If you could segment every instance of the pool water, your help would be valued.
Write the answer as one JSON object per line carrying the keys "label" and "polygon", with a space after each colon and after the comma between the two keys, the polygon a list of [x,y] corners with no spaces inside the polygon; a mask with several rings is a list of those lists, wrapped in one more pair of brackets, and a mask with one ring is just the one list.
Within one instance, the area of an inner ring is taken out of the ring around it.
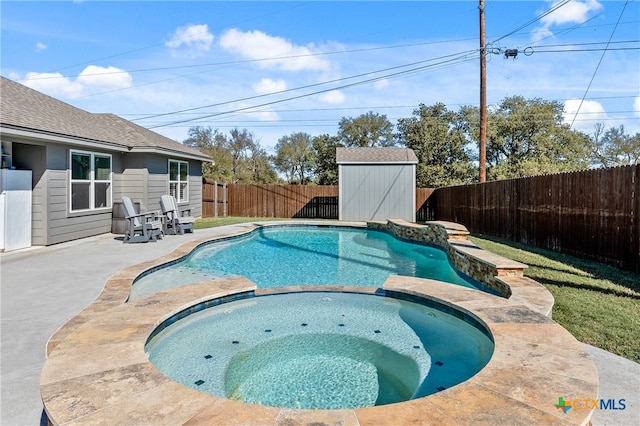
{"label": "pool water", "polygon": [[261,288],[268,288],[297,285],[339,285],[380,287],[391,274],[433,279],[473,288],[479,288],[480,284],[464,278],[452,267],[445,252],[435,247],[399,240],[386,232],[368,229],[340,227],[292,226],[261,227],[247,235],[208,244],[197,249],[184,260],[174,265],[157,270],[136,280],[132,288],[130,300],[165,289],[211,279],[239,275],[245,276]]}
{"label": "pool water", "polygon": [[432,302],[430,307],[417,302],[361,293],[321,292],[316,291],[251,297],[206,308],[160,326],[147,343],[146,350],[150,361],[168,377],[184,385],[213,395],[262,405],[301,409],[334,409],[363,407],[389,404],[432,394],[467,380],[485,366],[493,352],[493,342],[488,332],[473,321],[444,311]]}

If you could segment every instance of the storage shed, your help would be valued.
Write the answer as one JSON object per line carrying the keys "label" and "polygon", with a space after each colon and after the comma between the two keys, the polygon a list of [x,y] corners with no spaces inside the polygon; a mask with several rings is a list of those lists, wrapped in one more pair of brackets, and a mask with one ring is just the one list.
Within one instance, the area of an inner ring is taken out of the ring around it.
{"label": "storage shed", "polygon": [[416,189],[415,168],[418,160],[414,152],[407,148],[337,148],[336,154],[339,176],[339,219],[347,221],[384,221],[391,218],[415,222],[415,199]]}

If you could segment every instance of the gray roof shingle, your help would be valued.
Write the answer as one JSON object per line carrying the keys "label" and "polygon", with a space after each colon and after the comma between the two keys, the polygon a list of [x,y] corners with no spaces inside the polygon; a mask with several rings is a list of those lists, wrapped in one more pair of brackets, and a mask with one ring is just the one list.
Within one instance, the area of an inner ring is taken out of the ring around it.
{"label": "gray roof shingle", "polygon": [[4,126],[50,134],[81,139],[124,147],[134,151],[138,149],[148,149],[164,151],[169,151],[175,154],[199,158],[206,162],[212,159],[194,148],[187,146],[112,114],[99,114],[91,113],[75,107],[18,83],[4,77],[0,77],[0,123]]}
{"label": "gray roof shingle", "polygon": [[414,164],[418,163],[418,159],[413,150],[406,148],[336,148],[336,163],[341,164],[359,163],[368,164]]}

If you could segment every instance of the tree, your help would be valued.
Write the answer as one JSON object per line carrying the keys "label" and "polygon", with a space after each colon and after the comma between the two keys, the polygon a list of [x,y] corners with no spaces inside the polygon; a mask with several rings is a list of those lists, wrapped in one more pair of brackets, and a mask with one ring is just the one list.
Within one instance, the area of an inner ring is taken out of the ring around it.
{"label": "tree", "polygon": [[640,132],[634,135],[626,134],[624,126],[614,127],[604,131],[604,124],[597,124],[593,139],[593,146],[592,150],[594,163],[600,164],[604,167],[610,167],[636,164],[640,164]]}
{"label": "tree", "polygon": [[203,169],[203,176],[216,180],[232,183],[271,183],[277,181],[277,175],[269,162],[269,158],[265,151],[251,133],[246,130],[233,129],[228,136],[210,128],[194,127],[189,129],[189,137],[182,143],[196,148],[214,158],[215,164],[205,163]]}
{"label": "tree", "polygon": [[437,187],[471,182],[475,173],[466,144],[466,138],[457,113],[448,110],[444,104],[438,103],[432,106],[421,105],[413,111],[413,117],[398,120],[398,140],[406,146],[414,151],[419,160],[416,170],[416,183],[418,187]]}
{"label": "tree", "polygon": [[339,123],[339,128],[338,137],[345,147],[387,147],[394,146],[396,143],[393,132],[393,124],[387,119],[386,115],[381,115],[373,112],[369,112],[356,118],[342,118]]}
{"label": "tree", "polygon": [[312,138],[312,147],[314,154],[314,164],[313,169],[317,184],[322,185],[338,185],[338,166],[336,162],[336,149],[344,146],[339,141],[338,137],[324,134]]}
{"label": "tree", "polygon": [[251,172],[251,183],[270,184],[280,182],[278,176],[271,164],[269,155],[267,154],[265,149],[261,147],[259,143],[256,143],[250,147],[250,155],[247,160],[248,166]]}
{"label": "tree", "polygon": [[183,144],[197,149],[213,158],[214,163],[203,163],[203,177],[226,182],[230,182],[232,175],[230,168],[231,160],[227,147],[228,143],[226,136],[220,133],[217,129],[215,131],[210,127],[203,127],[197,126],[189,129],[188,134],[188,138],[183,141]]}
{"label": "tree", "polygon": [[275,148],[276,152],[273,161],[274,165],[278,170],[286,175],[289,183],[305,184],[311,181],[313,168],[313,152],[311,142],[311,136],[306,133],[298,132],[290,135],[281,137],[278,141]]}
{"label": "tree", "polygon": [[489,113],[487,119],[487,158],[488,174],[491,179],[501,179],[523,177],[541,174],[574,171],[587,168],[589,164],[589,150],[590,142],[588,136],[580,132],[571,130],[569,125],[563,123],[563,106],[560,102],[537,99],[526,100],[518,95],[503,100],[496,110]]}

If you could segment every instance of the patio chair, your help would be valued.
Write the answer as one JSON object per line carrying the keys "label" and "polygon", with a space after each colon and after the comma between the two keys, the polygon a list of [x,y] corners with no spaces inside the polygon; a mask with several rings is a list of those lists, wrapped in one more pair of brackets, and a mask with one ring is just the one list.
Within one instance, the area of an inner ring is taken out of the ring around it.
{"label": "patio chair", "polygon": [[162,221],[158,217],[157,213],[153,212],[145,213],[137,213],[131,198],[127,197],[122,197],[122,203],[125,209],[125,217],[128,222],[128,227],[124,235],[123,243],[132,243],[153,241],[157,241],[158,238],[163,239]]}
{"label": "patio chair", "polygon": [[172,195],[162,195],[160,202],[161,208],[163,215],[163,229],[165,234],[179,234],[183,235],[185,232],[189,232],[193,233],[193,223],[195,222],[195,218],[190,215],[190,209],[180,210],[176,200]]}

